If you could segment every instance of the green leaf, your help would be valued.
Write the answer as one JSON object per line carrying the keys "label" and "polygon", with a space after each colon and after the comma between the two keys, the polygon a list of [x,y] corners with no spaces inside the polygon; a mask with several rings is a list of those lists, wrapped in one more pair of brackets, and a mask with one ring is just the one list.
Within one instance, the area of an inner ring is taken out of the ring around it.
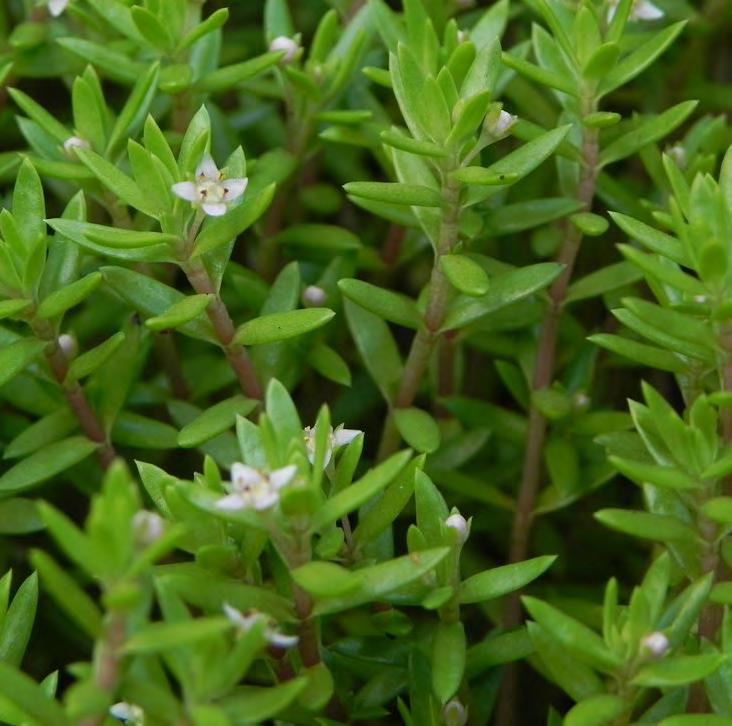
{"label": "green leaf", "polygon": [[209,219],[201,232],[197,237],[192,257],[198,257],[215,249],[236,240],[238,236],[258,220],[270,205],[275,191],[275,184],[271,183],[260,192],[256,194],[245,194],[242,202],[228,211],[223,216]]}
{"label": "green leaf", "polygon": [[702,509],[709,518],[721,524],[732,524],[732,497],[725,496],[723,497],[716,497],[708,500],[702,504]]}
{"label": "green leaf", "polygon": [[15,535],[33,533],[45,528],[45,524],[39,516],[36,504],[33,500],[14,497],[0,500],[0,534],[7,535]]}
{"label": "green leaf", "polygon": [[219,8],[201,22],[196,24],[179,42],[177,47],[178,51],[187,49],[197,42],[199,39],[223,26],[227,22],[229,15],[229,10],[226,8]]}
{"label": "green leaf", "polygon": [[160,245],[168,245],[176,243],[179,238],[175,235],[150,231],[138,231],[109,227],[101,225],[62,219],[51,219],[47,222],[54,230],[85,247],[90,246],[86,243],[92,243],[91,249],[95,251],[100,246],[112,248],[129,249]]}
{"label": "green leaf", "polygon": [[598,88],[598,92],[604,95],[623,85],[640,73],[671,45],[685,25],[687,21],[681,21],[662,30],[621,60],[603,79]]}
{"label": "green leaf", "polygon": [[209,618],[188,619],[177,622],[155,622],[146,624],[136,631],[125,643],[122,649],[125,654],[146,654],[163,652],[167,650],[204,641],[231,629],[232,625],[226,617],[207,617]]}
{"label": "green leaf", "polygon": [[4,472],[0,478],[0,495],[7,495],[29,489],[53,477],[86,458],[97,448],[99,444],[81,436],[75,436],[52,444],[32,454]]}
{"label": "green leaf", "polygon": [[398,348],[388,326],[382,319],[346,299],[344,309],[351,334],[364,364],[372,379],[378,387],[387,403],[391,403],[401,381],[403,367]]}
{"label": "green leaf", "polygon": [[612,726],[616,720],[626,709],[626,704],[619,696],[611,694],[601,694],[586,699],[575,705],[565,716],[564,726]]}
{"label": "green leaf", "polygon": [[141,63],[130,60],[127,54],[116,50],[107,45],[73,37],[57,38],[56,42],[64,48],[92,64],[96,68],[104,72],[112,79],[125,84],[131,84],[138,80],[145,70],[145,66]]}
{"label": "green leaf", "polygon": [[32,305],[32,301],[28,299],[8,299],[6,300],[0,301],[0,320],[7,318],[12,318],[25,310]]}
{"label": "green leaf", "polygon": [[697,105],[698,101],[685,101],[652,118],[641,121],[635,128],[613,141],[601,151],[599,161],[602,167],[631,155],[645,146],[664,137],[680,125],[693,111]]}
{"label": "green leaf", "polygon": [[197,318],[203,314],[214,297],[214,294],[199,294],[187,296],[182,300],[174,304],[161,315],[148,318],[145,322],[146,327],[156,331],[172,329],[179,327]]}
{"label": "green leaf", "polygon": [[577,84],[572,82],[572,80],[556,72],[538,66],[517,56],[505,52],[500,56],[503,64],[542,86],[558,90],[574,97],[579,95]]}
{"label": "green leaf", "polygon": [[324,224],[298,224],[287,228],[276,237],[277,242],[283,245],[294,248],[299,252],[307,253],[316,250],[329,258],[333,255],[359,250],[362,246],[358,237],[352,232],[342,227]]}
{"label": "green leaf", "polygon": [[14,342],[0,346],[0,386],[11,380],[18,374],[42,352],[46,346],[44,342],[28,338],[18,340]]}
{"label": "green leaf", "polygon": [[311,530],[319,530],[358,508],[386,487],[399,473],[406,466],[413,452],[406,450],[393,455],[388,459],[369,471],[357,481],[336,494],[322,504],[311,520]]}
{"label": "green leaf", "polygon": [[432,682],[433,690],[439,702],[444,705],[457,691],[462,681],[466,663],[466,639],[463,625],[460,621],[455,623],[440,623],[435,630],[432,651]]}
{"label": "green leaf", "polygon": [[632,680],[632,684],[645,687],[670,688],[685,685],[696,681],[700,681],[713,673],[726,661],[726,656],[714,653],[707,654],[671,656],[642,666]]}
{"label": "green leaf", "polygon": [[383,319],[413,329],[418,329],[421,324],[421,317],[414,301],[402,294],[385,289],[357,279],[341,279],[338,283],[339,290],[350,300]]}
{"label": "green leaf", "polygon": [[617,225],[631,237],[641,243],[650,250],[668,258],[678,264],[688,266],[688,261],[681,243],[673,237],[631,217],[617,212],[610,212],[610,215]]}
{"label": "green leaf", "polygon": [[0,661],[14,666],[20,666],[31,634],[36,613],[38,594],[38,578],[35,571],[21,584],[3,618],[0,618]]}
{"label": "green leaf", "polygon": [[441,207],[443,202],[441,194],[431,187],[414,184],[363,181],[365,182],[350,182],[342,186],[349,195],[363,198],[368,200],[386,202],[392,204],[426,207]]}
{"label": "green leaf", "polygon": [[290,572],[291,576],[298,585],[315,597],[319,598],[336,597],[344,595],[357,589],[361,583],[345,568],[330,562],[312,561]]}
{"label": "green leaf", "polygon": [[645,539],[663,542],[696,542],[697,533],[692,527],[673,516],[632,511],[620,509],[604,509],[595,513],[595,518],[603,524],[620,532]]}
{"label": "green leaf", "polygon": [[591,236],[598,236],[607,231],[609,224],[606,219],[599,215],[587,212],[582,212],[571,215],[570,220],[573,225],[586,235]]}
{"label": "green leaf", "polygon": [[71,133],[51,114],[29,96],[20,90],[12,88],[7,88],[8,92],[12,98],[16,103],[32,120],[61,145],[71,136]]}
{"label": "green leaf", "polygon": [[688,368],[679,358],[665,350],[634,341],[618,336],[610,334],[597,334],[588,336],[588,340],[601,347],[628,358],[644,366],[677,373],[684,373]]}
{"label": "green leaf", "polygon": [[517,172],[509,173],[505,172],[496,174],[485,168],[476,166],[468,166],[455,170],[451,175],[454,180],[464,184],[483,186],[503,186],[515,183],[521,177]]}
{"label": "green leaf", "polygon": [[145,449],[176,449],[178,434],[177,430],[168,424],[158,420],[128,411],[122,411],[116,419],[111,431],[111,437],[114,443],[126,446]]}
{"label": "green leaf", "polygon": [[43,318],[51,318],[62,314],[72,307],[76,306],[90,295],[102,281],[102,276],[100,272],[96,271],[49,294],[39,305],[36,312],[37,316]]}
{"label": "green leaf", "polygon": [[365,603],[388,599],[388,594],[420,578],[440,563],[450,551],[448,546],[416,552],[371,566],[361,568],[353,571],[350,575],[358,580],[358,589],[343,596],[318,600],[313,609],[314,616],[337,612],[356,607]]}
{"label": "green leaf", "polygon": [[550,634],[551,638],[555,640],[589,665],[605,672],[611,672],[621,665],[621,660],[616,654],[609,650],[600,636],[586,626],[545,602],[531,597],[523,597],[522,601],[532,617]]}
{"label": "green leaf", "polygon": [[431,453],[437,450],[440,444],[440,432],[438,426],[433,417],[426,412],[416,407],[396,408],[393,413],[396,426],[401,436],[408,445],[419,452]]}
{"label": "green leaf", "polygon": [[119,331],[102,343],[74,359],[69,367],[66,380],[69,381],[77,381],[90,375],[104,364],[125,342],[126,336],[123,331]]}
{"label": "green leaf", "polygon": [[279,313],[274,313],[258,317],[243,324],[237,329],[234,342],[244,345],[259,345],[281,341],[310,332],[328,323],[335,315],[334,311],[326,308],[308,308]]}
{"label": "green leaf", "polygon": [[463,604],[477,603],[497,598],[522,588],[545,572],[556,560],[556,556],[541,556],[521,562],[490,569],[472,576],[462,582],[458,593],[459,601]]}
{"label": "green leaf", "polygon": [[611,264],[582,277],[570,285],[565,300],[566,304],[577,301],[600,296],[639,281],[644,276],[630,261],[623,261],[618,263]]}
{"label": "green leaf", "polygon": [[178,435],[178,445],[186,448],[195,447],[211,439],[234,426],[237,416],[248,416],[257,405],[257,401],[240,396],[234,396],[211,406],[192,421],[181,429]]}
{"label": "green leaf", "polygon": [[56,726],[71,726],[72,722],[67,718],[61,706],[52,698],[34,681],[28,676],[8,664],[0,662],[0,694],[17,707],[25,714],[42,724],[52,724]]}
{"label": "green leaf", "polygon": [[232,89],[262,73],[276,64],[282,56],[282,52],[269,52],[243,62],[221,67],[205,75],[195,83],[195,87],[199,90],[210,93],[218,93]]}
{"label": "green leaf", "polygon": [[440,145],[434,144],[428,141],[416,139],[397,130],[390,130],[381,132],[380,137],[383,143],[389,146],[415,154],[436,158],[443,158],[449,155],[448,151]]}
{"label": "green leaf", "polygon": [[504,205],[491,211],[487,216],[483,232],[487,234],[498,235],[513,234],[534,227],[539,226],[573,213],[582,208],[582,204],[576,199],[558,197],[556,198],[544,198]]}
{"label": "green leaf", "polygon": [[443,272],[455,289],[464,294],[474,296],[482,296],[488,292],[490,285],[489,279],[482,267],[470,258],[463,255],[453,254],[448,254],[440,256],[440,264]]}
{"label": "green leaf", "polygon": [[228,695],[217,702],[220,707],[236,724],[255,724],[267,722],[290,704],[305,690],[309,682],[307,678],[297,678],[273,687],[264,688],[251,686],[240,687],[233,695]]}
{"label": "green leaf", "polygon": [[541,263],[507,271],[492,278],[490,288],[486,294],[478,298],[474,297],[459,299],[449,309],[442,327],[441,332],[463,327],[480,319],[502,308],[526,297],[549,285],[563,271],[563,266],[556,263]]}
{"label": "green leaf", "polygon": [[323,343],[318,343],[308,352],[307,362],[315,371],[324,377],[346,387],[351,385],[351,374],[348,365],[342,357],[331,347]]}

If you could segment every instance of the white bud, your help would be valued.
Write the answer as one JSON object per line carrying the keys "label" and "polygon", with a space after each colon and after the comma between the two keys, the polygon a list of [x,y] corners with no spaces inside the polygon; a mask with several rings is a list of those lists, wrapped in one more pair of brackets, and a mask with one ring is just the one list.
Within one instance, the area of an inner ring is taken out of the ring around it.
{"label": "white bud", "polygon": [[574,405],[576,409],[584,409],[588,407],[590,403],[590,399],[585,392],[577,392],[573,397]]}
{"label": "white bud", "polygon": [[486,135],[493,139],[499,139],[508,135],[517,121],[517,117],[500,108],[500,105],[496,104],[490,112],[488,113],[484,122],[484,130]]}
{"label": "white bud", "polygon": [[687,155],[685,149],[680,144],[676,144],[667,149],[666,153],[675,163],[680,169],[686,168],[687,162]]}
{"label": "white bud", "polygon": [[659,631],[655,631],[642,638],[641,643],[641,647],[648,654],[655,658],[660,658],[668,651],[670,644],[666,635]]}
{"label": "white bud", "polygon": [[706,303],[708,299],[706,295],[702,294],[698,294],[693,297],[694,302],[701,304]]}
{"label": "white bud", "polygon": [[456,531],[458,541],[461,545],[468,539],[470,527],[466,519],[458,512],[454,511],[451,515],[446,518],[445,523],[446,526]]}
{"label": "white bud", "polygon": [[323,305],[327,298],[327,294],[321,287],[314,285],[309,285],[304,289],[302,297],[303,303],[307,306],[318,307]]}
{"label": "white bud", "polygon": [[78,348],[75,338],[69,334],[63,334],[58,337],[57,342],[58,346],[66,358],[72,358],[76,355]]}
{"label": "white bud", "polygon": [[164,529],[164,519],[155,513],[145,510],[141,510],[136,513],[133,518],[132,523],[134,535],[136,542],[143,546],[147,546],[155,542],[162,536]]}
{"label": "white bud", "polygon": [[468,32],[464,30],[458,30],[457,33],[457,41],[459,44],[464,42],[468,40],[469,38]]}
{"label": "white bud", "polygon": [[463,704],[458,699],[454,698],[445,705],[442,710],[442,723],[446,726],[463,726],[467,723],[468,715],[467,710]]}
{"label": "white bud", "polygon": [[63,146],[65,152],[70,156],[74,156],[74,149],[77,148],[89,149],[90,145],[88,141],[80,137],[76,136],[71,136],[64,141]]}
{"label": "white bud", "polygon": [[296,56],[300,48],[299,44],[295,39],[284,36],[278,36],[273,39],[269,45],[269,49],[271,52],[284,51],[285,54],[282,60],[286,63],[291,62]]}

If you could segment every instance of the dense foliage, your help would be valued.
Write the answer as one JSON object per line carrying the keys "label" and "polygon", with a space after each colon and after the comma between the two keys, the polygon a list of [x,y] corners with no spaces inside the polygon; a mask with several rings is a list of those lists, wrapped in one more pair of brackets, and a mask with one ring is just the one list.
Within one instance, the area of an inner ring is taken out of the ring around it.
{"label": "dense foliage", "polygon": [[732,724],[732,216],[730,3],[677,0],[306,0],[8,0],[0,5],[0,451],[0,722],[16,725],[113,724],[217,726],[258,723],[549,724]]}

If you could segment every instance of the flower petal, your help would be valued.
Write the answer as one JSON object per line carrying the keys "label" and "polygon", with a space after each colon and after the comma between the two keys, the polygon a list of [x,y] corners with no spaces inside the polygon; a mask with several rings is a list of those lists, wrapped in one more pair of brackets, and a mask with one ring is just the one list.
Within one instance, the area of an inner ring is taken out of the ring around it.
{"label": "flower petal", "polygon": [[231,478],[233,486],[253,486],[262,481],[263,477],[259,470],[245,464],[237,462],[232,465],[231,470]]}
{"label": "flower petal", "polygon": [[47,4],[49,11],[52,16],[57,17],[63,13],[66,8],[68,4],[68,0],[48,0]]}
{"label": "flower petal", "polygon": [[216,508],[223,511],[238,511],[246,508],[247,504],[245,499],[240,494],[231,494],[217,500],[215,504]]}
{"label": "flower petal", "polygon": [[270,485],[276,489],[280,489],[288,484],[294,477],[297,471],[297,467],[294,465],[289,465],[282,468],[272,471],[269,477]]}
{"label": "flower petal", "polygon": [[267,639],[271,645],[286,649],[296,645],[299,639],[297,635],[287,635],[274,630],[268,631]]}
{"label": "flower petal", "polygon": [[201,160],[195,172],[197,178],[202,176],[212,181],[218,181],[220,178],[220,172],[210,154],[206,154]]}
{"label": "flower petal", "polygon": [[202,205],[203,210],[207,215],[212,216],[223,216],[227,211],[227,205],[222,202],[220,203],[207,203]]}
{"label": "flower petal", "polygon": [[248,185],[248,178],[233,178],[231,179],[226,179],[221,183],[224,189],[224,195],[223,197],[225,201],[233,201],[242,196]]}
{"label": "flower petal", "polygon": [[276,505],[279,500],[279,494],[274,490],[270,490],[256,496],[254,503],[254,508],[258,511],[263,511]]}
{"label": "flower petal", "polygon": [[196,185],[192,182],[180,182],[173,185],[171,189],[174,194],[180,198],[190,202],[195,202],[199,201],[199,197]]}
{"label": "flower petal", "polygon": [[223,603],[222,609],[227,619],[239,628],[246,630],[250,628],[256,620],[263,616],[260,612],[255,612],[249,615],[246,615],[236,608],[227,603]]}
{"label": "flower petal", "polygon": [[657,6],[648,0],[639,0],[634,6],[632,12],[633,19],[648,21],[656,20],[661,18],[664,16],[664,12]]}
{"label": "flower petal", "polygon": [[334,448],[336,448],[345,446],[353,441],[358,436],[363,432],[359,430],[346,429],[339,426],[335,431],[333,435]]}

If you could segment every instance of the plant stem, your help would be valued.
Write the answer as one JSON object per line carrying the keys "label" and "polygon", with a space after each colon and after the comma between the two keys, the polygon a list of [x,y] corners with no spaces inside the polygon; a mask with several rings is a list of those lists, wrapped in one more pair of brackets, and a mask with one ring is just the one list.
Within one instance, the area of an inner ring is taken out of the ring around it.
{"label": "plant stem", "polygon": [[83,389],[78,381],[66,382],[69,364],[65,354],[61,348],[51,326],[46,321],[32,320],[31,327],[39,339],[45,341],[47,345],[45,356],[54,378],[65,397],[69,406],[77,419],[85,435],[92,441],[99,444],[96,454],[104,470],[109,467],[117,455],[107,436],[105,429],[92,408]]}
{"label": "plant stem", "polygon": [[[110,612],[107,617],[107,621],[102,638],[98,643],[94,666],[94,679],[97,687],[114,699],[120,678],[120,661],[119,652],[124,643],[126,627],[125,619],[120,612]],[[88,716],[79,722],[79,726],[99,726],[106,721],[107,716],[106,712],[102,714]]]}
{"label": "plant stem", "polygon": [[183,263],[182,267],[191,285],[197,293],[212,295],[212,300],[206,311],[220,345],[225,353],[245,395],[258,400],[262,400],[263,394],[250,358],[245,348],[233,341],[235,334],[235,328],[228,311],[200,257]]}
{"label": "plant stem", "polygon": [[410,407],[413,403],[421,383],[429,365],[432,354],[440,338],[439,330],[444,319],[449,293],[449,284],[441,269],[441,258],[453,249],[458,239],[460,208],[460,189],[458,184],[450,180],[449,172],[445,171],[442,191],[444,207],[439,237],[429,284],[428,300],[423,322],[414,337],[404,368],[399,388],[394,398],[383,432],[378,453],[378,460],[383,460],[393,453],[399,445],[400,437],[394,422],[394,409]]}
{"label": "plant stem", "polygon": [[[718,537],[719,531],[718,525],[700,511],[697,520],[697,529],[702,540],[705,544],[705,551],[701,559],[702,570],[706,573],[713,572],[715,581],[722,580],[724,564],[719,553]],[[726,324],[720,328],[719,342],[723,353],[719,374],[721,391],[732,391],[732,325]],[[723,612],[721,606],[707,601],[700,614],[698,624],[698,637],[713,643],[722,623]],[[710,713],[710,705],[707,698],[703,682],[697,682],[691,685],[687,707],[687,713]],[[721,414],[722,439],[727,444],[732,443],[732,411],[728,408],[723,408]],[[724,492],[728,497],[732,492],[732,477],[727,477],[723,483]],[[718,495],[715,491],[708,492],[704,495],[708,498]]]}
{"label": "plant stem", "polygon": [[[564,302],[583,237],[582,232],[575,226],[567,224],[565,238],[556,259],[565,268],[548,290],[548,305],[542,320],[534,367],[532,390],[539,391],[551,385],[554,373],[559,324]],[[543,448],[546,434],[546,419],[533,404],[530,408],[523,468],[512,527],[509,554],[509,565],[527,558],[535,504],[539,489]],[[591,208],[597,182],[599,149],[597,130],[584,128],[583,133],[581,166],[577,197],[586,211]],[[506,726],[513,722],[517,687],[517,668],[513,665],[506,668],[502,690],[498,722]],[[507,595],[503,619],[505,628],[516,628],[521,622],[520,591]]]}

